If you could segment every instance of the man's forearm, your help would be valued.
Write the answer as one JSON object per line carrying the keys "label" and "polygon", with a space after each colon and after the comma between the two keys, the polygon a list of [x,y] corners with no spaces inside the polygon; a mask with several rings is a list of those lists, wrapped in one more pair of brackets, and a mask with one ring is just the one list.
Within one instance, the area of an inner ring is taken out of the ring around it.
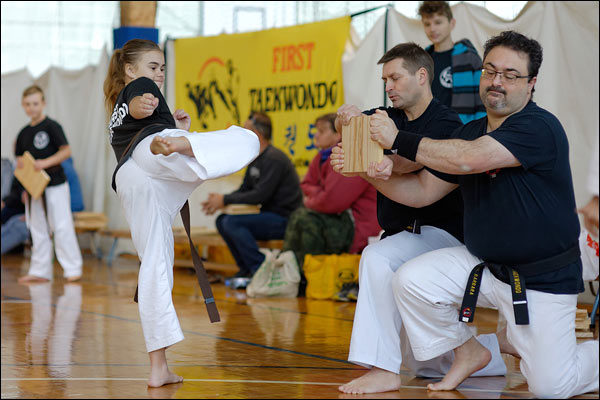
{"label": "man's forearm", "polygon": [[399,203],[412,207],[419,208],[429,204],[425,196],[425,191],[420,180],[416,174],[410,174],[400,175],[392,174],[388,180],[375,179],[368,177],[366,173],[361,173],[360,176],[374,186],[374,188],[388,198]]}

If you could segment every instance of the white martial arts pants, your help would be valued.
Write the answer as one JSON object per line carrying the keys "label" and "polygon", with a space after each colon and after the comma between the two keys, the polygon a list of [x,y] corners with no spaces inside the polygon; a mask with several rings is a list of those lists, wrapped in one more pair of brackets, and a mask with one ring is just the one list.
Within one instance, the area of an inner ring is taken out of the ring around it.
{"label": "white martial arts pants", "polygon": [[[243,168],[258,155],[259,147],[258,138],[253,132],[233,125],[226,130],[200,133],[174,129],[168,129],[145,138],[137,145],[130,158],[118,171],[116,177],[117,194],[120,200],[131,231],[132,240],[141,262],[138,280],[138,304],[143,331],[148,352],[164,348],[182,340],[183,336],[172,301],[174,246],[172,227],[175,218],[193,190],[205,180],[228,175]],[[150,143],[155,135],[168,136],[185,136],[191,144],[195,158],[175,153],[168,156],[151,154]]]}
{"label": "white martial arts pants", "polygon": [[[433,360],[423,361],[415,361],[400,315],[394,300],[392,289],[392,279],[395,272],[407,261],[417,256],[433,250],[462,245],[459,241],[444,230],[429,226],[422,226],[420,235],[404,231],[388,237],[366,247],[362,252],[359,268],[359,293],[356,307],[348,361],[367,367],[375,366],[398,374],[402,363],[418,376],[433,377],[443,377],[451,366],[454,356],[452,351]],[[478,336],[478,341],[492,352],[493,358],[487,367],[477,372],[474,376],[482,376],[505,375],[506,369],[495,334]]]}
{"label": "white martial arts pants", "polygon": [[68,182],[59,185],[46,187],[45,191],[47,216],[42,202],[42,197],[35,199],[29,198],[30,207],[26,207],[26,220],[31,234],[32,246],[29,274],[34,276],[52,280],[53,276],[53,258],[54,254],[50,230],[53,234],[56,257],[64,271],[64,277],[82,276],[82,257],[74,227]]}
{"label": "white martial arts pants", "polygon": [[[483,272],[477,306],[497,308],[507,321],[507,338],[521,356],[520,368],[528,383],[530,391],[538,397],[566,398],[590,391],[598,390],[598,341],[591,340],[577,345],[575,333],[575,313],[578,295],[560,295],[531,290],[527,290],[529,325],[516,325],[514,315],[510,286],[495,278],[487,268]],[[404,265],[394,277],[392,285],[395,299],[401,314],[416,360],[429,360],[460,346],[473,336],[467,324],[458,321],[458,313],[469,275],[473,267],[483,261],[468,252],[465,246],[433,251],[415,258]]]}

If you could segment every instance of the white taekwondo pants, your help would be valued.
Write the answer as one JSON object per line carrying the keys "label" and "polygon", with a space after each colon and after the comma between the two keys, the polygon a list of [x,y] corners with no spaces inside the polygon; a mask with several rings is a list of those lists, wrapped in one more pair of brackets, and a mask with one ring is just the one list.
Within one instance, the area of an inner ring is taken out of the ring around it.
{"label": "white taekwondo pants", "polygon": [[[359,292],[354,321],[348,361],[367,367],[375,366],[399,374],[402,363],[418,376],[431,377],[442,377],[448,371],[454,358],[452,350],[434,360],[422,361],[415,361],[403,325],[403,321],[394,300],[392,289],[392,279],[397,270],[407,261],[421,254],[441,248],[459,246],[460,242],[450,234],[443,230],[432,226],[422,226],[420,235],[404,231],[388,237],[368,246],[363,250],[359,267]],[[478,336],[478,340],[492,353],[493,358],[487,367],[477,372],[474,376],[505,375],[506,368],[501,356],[495,334]]]}
{"label": "white taekwondo pants", "polygon": [[66,278],[82,275],[82,257],[75,231],[72,213],[68,182],[54,186],[50,186],[45,189],[46,207],[47,215],[44,209],[42,197],[35,199],[29,198],[30,207],[26,207],[26,220],[30,231],[32,242],[32,250],[29,270],[28,274],[50,280],[53,278],[53,260],[54,256],[52,239],[49,232],[53,231],[54,246],[57,259],[63,269]]}
{"label": "white taekwondo pants", "polygon": [[[578,295],[558,295],[527,289],[529,325],[516,325],[514,315],[510,285],[496,279],[486,267],[482,276],[477,306],[488,307],[498,307],[499,312],[507,321],[507,338],[521,356],[520,369],[527,381],[531,392],[538,397],[565,398],[598,389],[598,340],[591,340],[577,345],[575,333],[575,313]],[[401,314],[416,360],[429,360],[460,346],[473,336],[467,323],[459,322],[458,313],[470,272],[482,260],[472,255],[464,245],[430,252],[415,258],[403,265],[394,277],[392,285],[395,299]]]}
{"label": "white taekwondo pants", "polygon": [[[182,340],[183,336],[172,300],[174,249],[172,225],[176,216],[193,190],[206,180],[225,176],[240,170],[258,156],[259,146],[258,138],[253,132],[236,126],[224,130],[211,132],[189,132],[177,129],[167,129],[146,138],[137,145],[131,156],[118,171],[116,177],[117,194],[120,200],[131,231],[132,240],[141,262],[138,280],[138,305],[142,327],[148,352],[164,348]],[[174,152],[168,156],[151,154],[150,143],[155,135],[166,136],[185,136],[190,142],[195,158]]]}

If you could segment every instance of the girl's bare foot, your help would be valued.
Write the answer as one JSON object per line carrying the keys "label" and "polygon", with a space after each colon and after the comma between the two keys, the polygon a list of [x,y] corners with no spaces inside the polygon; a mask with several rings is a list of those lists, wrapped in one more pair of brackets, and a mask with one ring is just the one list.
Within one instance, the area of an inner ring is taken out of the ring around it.
{"label": "girl's bare foot", "polygon": [[79,276],[74,276],[68,277],[65,279],[69,282],[75,282],[81,279],[81,275],[77,275]]}
{"label": "girl's bare foot", "polygon": [[501,353],[511,355],[517,358],[521,358],[516,349],[507,339],[507,328],[505,327],[496,333],[497,338]]}
{"label": "girl's bare foot", "polygon": [[155,136],[152,141],[150,147],[151,152],[156,155],[161,154],[167,156],[175,152],[185,155],[193,157],[194,155],[192,150],[191,145],[188,139],[182,136],[174,137],[167,137]]}
{"label": "girl's bare foot", "polygon": [[177,375],[171,372],[168,368],[165,354],[166,348],[162,348],[148,353],[150,358],[151,370],[150,377],[147,383],[149,387],[159,387],[168,384],[183,382],[183,377]]}
{"label": "girl's bare foot", "polygon": [[393,372],[374,367],[372,369],[360,377],[353,380],[337,388],[342,392],[352,394],[360,394],[385,392],[399,390],[401,386],[401,380],[400,375]]}
{"label": "girl's bare foot", "polygon": [[166,368],[161,370],[152,368],[151,374],[147,384],[150,387],[159,387],[167,384],[178,383],[183,382],[183,377],[180,376],[173,373]]}
{"label": "girl's bare foot", "polygon": [[485,367],[490,362],[492,357],[490,351],[483,346],[472,336],[468,341],[454,350],[455,357],[451,368],[441,381],[436,383],[427,385],[427,389],[436,391],[443,390],[453,390],[468,377],[475,372]]}
{"label": "girl's bare foot", "polygon": [[19,285],[20,284],[35,283],[45,282],[49,282],[49,279],[44,278],[31,275],[27,275],[22,277],[21,276],[18,280]]}

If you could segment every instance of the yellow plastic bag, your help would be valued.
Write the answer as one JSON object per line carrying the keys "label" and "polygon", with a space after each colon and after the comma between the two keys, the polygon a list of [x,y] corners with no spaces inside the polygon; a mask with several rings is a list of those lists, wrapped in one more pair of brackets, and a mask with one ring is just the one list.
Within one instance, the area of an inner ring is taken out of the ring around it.
{"label": "yellow plastic bag", "polygon": [[358,282],[358,274],[360,255],[342,253],[344,254],[318,255],[305,254],[303,270],[307,281],[306,294],[306,298],[319,299],[330,299],[341,290],[342,285],[346,283]]}

